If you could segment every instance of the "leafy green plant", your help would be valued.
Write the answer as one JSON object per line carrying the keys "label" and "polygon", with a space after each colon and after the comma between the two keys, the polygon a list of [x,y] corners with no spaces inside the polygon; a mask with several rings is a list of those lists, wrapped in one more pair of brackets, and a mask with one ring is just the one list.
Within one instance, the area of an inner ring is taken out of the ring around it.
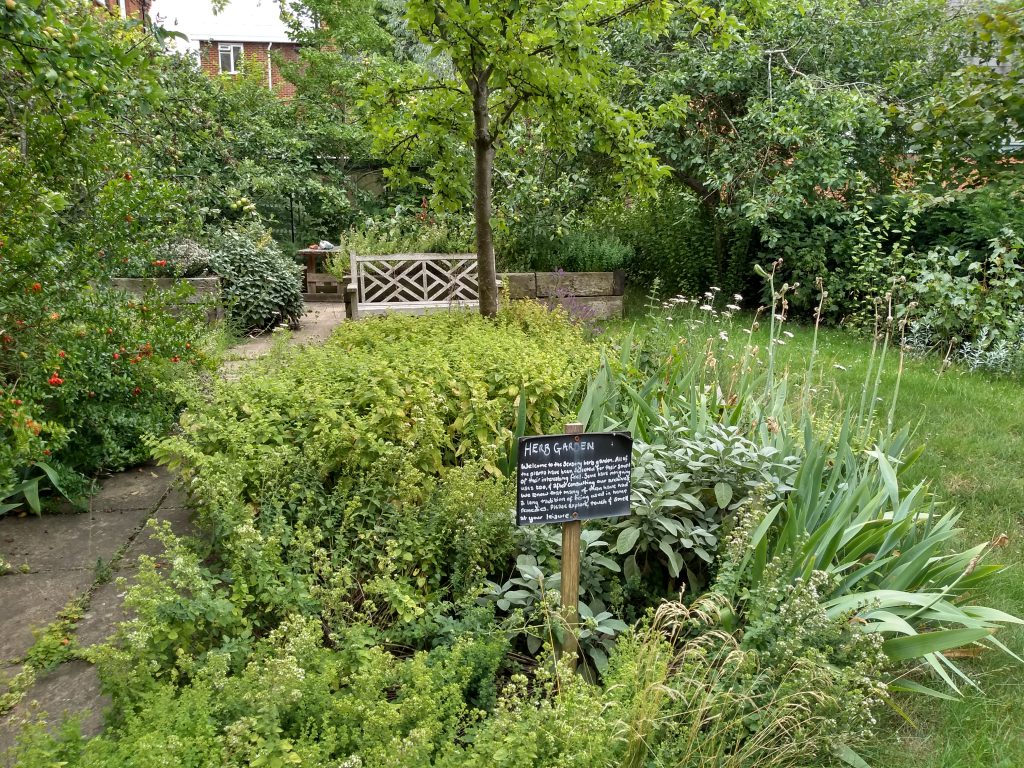
{"label": "leafy green plant", "polygon": [[1024,241],[1011,230],[1003,230],[983,252],[947,248],[932,250],[917,259],[914,268],[915,277],[907,284],[907,311],[911,319],[908,343],[911,347],[938,351],[950,357],[964,357],[978,366],[996,367],[1000,361],[1012,371],[1014,358],[1019,359],[1021,337],[1024,332],[1024,314],[1020,309],[1024,296],[1024,269],[1019,260]]}
{"label": "leafy green plant", "polygon": [[[743,603],[742,594],[756,595],[764,582],[780,579],[785,583],[806,583],[816,574],[823,574],[816,591],[829,618],[854,617],[859,630],[884,636],[883,649],[894,662],[915,659],[931,668],[944,683],[957,692],[956,679],[974,686],[973,681],[942,651],[977,642],[1014,655],[993,634],[1000,626],[1022,620],[992,608],[963,604],[970,591],[1001,570],[999,566],[981,564],[995,543],[981,544],[964,551],[949,551],[948,546],[958,533],[955,512],[939,514],[922,484],[902,492],[898,477],[910,467],[917,455],[907,452],[908,432],[894,434],[886,444],[861,457],[849,447],[850,426],[846,425],[834,453],[810,443],[788,499],[768,507],[763,501],[742,516],[734,531],[725,565],[715,588]],[[896,686],[919,692],[931,691],[911,681]]]}
{"label": "leafy green plant", "polygon": [[740,510],[754,490],[769,487],[771,499],[780,499],[793,489],[791,484],[799,463],[796,456],[781,456],[774,446],[758,446],[744,436],[737,427],[710,423],[701,431],[691,432],[688,423],[661,418],[648,427],[650,443],[636,443],[632,479],[633,514],[613,526],[617,535],[614,551],[626,557],[623,570],[628,581],[651,576],[651,559],[662,565],[673,580],[685,572],[690,588],[700,588],[706,582],[706,570],[713,562],[722,523]]}
{"label": "leafy green plant", "polygon": [[[557,569],[555,553],[560,551],[560,532],[537,535],[546,546],[527,548],[543,550],[540,555],[522,554],[516,560],[517,575],[500,584],[491,582],[483,599],[493,601],[499,610],[512,614],[506,623],[512,631],[523,636],[528,653],[537,654],[544,643],[565,644],[568,629],[560,612],[561,573]],[[606,609],[605,600],[608,596],[609,579],[621,570],[619,565],[602,552],[609,546],[598,529],[581,531],[579,626],[573,630],[582,651],[601,673],[607,668],[608,658],[617,636],[628,626]]]}
{"label": "leafy green plant", "polygon": [[41,514],[42,508],[40,497],[40,485],[43,480],[48,480],[54,489],[62,495],[67,496],[61,488],[60,479],[57,472],[48,464],[44,462],[36,462],[32,467],[41,470],[40,474],[33,473],[26,479],[11,489],[0,492],[0,516],[17,509],[25,503],[35,514]]}
{"label": "leafy green plant", "polygon": [[296,323],[303,312],[301,270],[292,260],[284,256],[268,231],[259,223],[244,223],[208,232],[205,243],[210,252],[209,264],[212,271],[222,278],[222,287],[231,321],[240,331],[247,332],[266,331],[278,325]]}

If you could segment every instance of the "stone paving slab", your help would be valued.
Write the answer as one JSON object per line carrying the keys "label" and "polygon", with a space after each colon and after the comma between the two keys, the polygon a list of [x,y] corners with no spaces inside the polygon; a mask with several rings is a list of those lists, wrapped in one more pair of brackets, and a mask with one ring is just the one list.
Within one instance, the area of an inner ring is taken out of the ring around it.
{"label": "stone paving slab", "polygon": [[148,508],[134,508],[119,510],[93,511],[77,514],[0,518],[0,557],[7,561],[12,569],[33,572],[79,569],[93,570],[100,559],[107,562],[144,523],[151,510],[155,507],[155,503]]}
{"label": "stone paving slab", "polygon": [[25,723],[41,719],[52,733],[69,717],[78,716],[83,736],[92,736],[101,732],[103,711],[109,704],[109,700],[102,694],[99,679],[95,669],[92,665],[82,661],[72,661],[63,664],[53,671],[40,677],[25,698],[6,716],[0,719],[0,765],[10,765],[14,762],[7,753],[16,745],[18,734]]}
{"label": "stone paving slab", "polygon": [[189,508],[190,504],[187,495],[181,488],[176,485],[172,485],[168,490],[160,505],[160,510]]}
{"label": "stone paving slab", "polygon": [[123,604],[124,587],[120,586],[115,579],[100,585],[91,596],[88,609],[76,626],[75,637],[78,645],[83,649],[106,642],[117,630],[119,624],[128,619],[128,614]]}
{"label": "stone paving slab", "polygon": [[171,477],[165,468],[151,466],[144,467],[119,473],[104,480],[100,490],[90,501],[89,508],[93,511],[145,509],[151,510],[156,508],[171,484]]}
{"label": "stone paving slab", "polygon": [[[291,332],[289,346],[321,343],[329,337],[335,328],[341,324],[347,317],[344,303],[311,303],[306,305],[306,309],[300,321],[300,329]],[[250,339],[230,350],[233,357],[247,359],[257,358],[267,353],[273,346],[275,339],[272,333]]]}
{"label": "stone paving slab", "polygon": [[0,577],[0,593],[4,594],[0,607],[0,660],[13,660],[22,658],[35,641],[32,630],[44,628],[53,622],[60,611],[73,599],[85,593],[95,581],[95,573],[91,570],[78,569],[74,570],[24,574],[16,573]]}

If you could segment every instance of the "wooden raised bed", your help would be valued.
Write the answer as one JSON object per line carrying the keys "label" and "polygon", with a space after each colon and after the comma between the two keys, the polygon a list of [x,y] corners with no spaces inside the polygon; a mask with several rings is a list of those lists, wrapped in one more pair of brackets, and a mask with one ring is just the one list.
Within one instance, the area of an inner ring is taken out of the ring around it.
{"label": "wooden raised bed", "polygon": [[223,316],[223,306],[220,300],[221,294],[219,277],[178,278],[165,277],[155,278],[112,278],[110,284],[113,289],[123,291],[140,297],[145,295],[147,291],[154,289],[162,291],[169,291],[174,289],[183,281],[193,288],[193,293],[183,301],[187,304],[206,303],[212,299],[214,303],[213,308],[208,313],[208,321],[213,321],[219,319]]}

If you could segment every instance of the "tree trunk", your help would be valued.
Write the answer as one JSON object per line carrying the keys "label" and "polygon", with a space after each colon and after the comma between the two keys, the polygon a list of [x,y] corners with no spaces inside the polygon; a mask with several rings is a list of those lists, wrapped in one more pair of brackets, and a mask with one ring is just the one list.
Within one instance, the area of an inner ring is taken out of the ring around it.
{"label": "tree trunk", "polygon": [[498,289],[491,223],[492,199],[492,178],[494,154],[493,139],[491,135],[488,102],[488,73],[478,73],[472,86],[474,123],[474,211],[479,283],[479,307],[481,315],[493,318],[497,313]]}
{"label": "tree trunk", "polygon": [[728,246],[726,228],[719,211],[717,207],[712,208],[708,207],[708,212],[713,230],[713,244],[716,272],[715,279],[718,285],[728,281]]}

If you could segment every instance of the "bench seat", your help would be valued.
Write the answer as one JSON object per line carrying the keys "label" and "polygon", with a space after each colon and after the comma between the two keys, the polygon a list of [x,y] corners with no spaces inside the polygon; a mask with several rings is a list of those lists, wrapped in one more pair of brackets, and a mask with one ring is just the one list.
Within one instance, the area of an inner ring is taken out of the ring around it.
{"label": "bench seat", "polygon": [[358,255],[350,252],[349,281],[346,290],[346,300],[349,318],[356,319],[364,315],[377,315],[393,312],[422,314],[426,312],[453,309],[477,309],[479,305],[479,284],[477,272],[477,258],[475,254],[448,254],[422,253],[375,255]]}
{"label": "bench seat", "polygon": [[430,311],[447,310],[479,310],[479,301],[463,301],[441,302],[432,301],[414,302],[395,302],[359,303],[358,310],[359,315],[381,315],[390,312],[400,312],[414,314],[423,314]]}

